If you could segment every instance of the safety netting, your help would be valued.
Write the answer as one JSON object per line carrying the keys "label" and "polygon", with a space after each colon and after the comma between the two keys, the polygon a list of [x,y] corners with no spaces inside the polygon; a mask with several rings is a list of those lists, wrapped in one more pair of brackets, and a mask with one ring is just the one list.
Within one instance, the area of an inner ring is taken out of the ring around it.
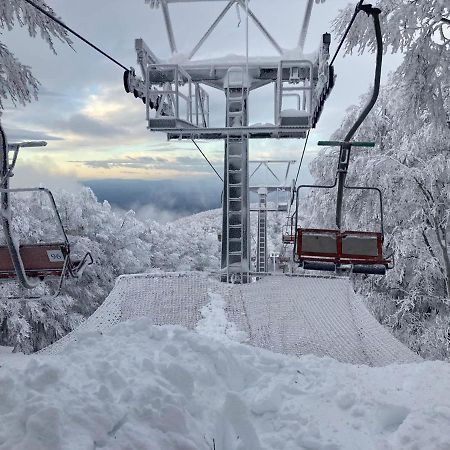
{"label": "safety netting", "polygon": [[67,344],[76,341],[78,333],[85,331],[101,332],[122,321],[146,316],[156,325],[172,324],[194,329],[202,317],[202,309],[210,303],[212,297],[220,296],[223,300],[223,306],[228,322],[247,336],[246,340],[249,344],[284,354],[328,356],[342,362],[375,366],[421,361],[419,357],[391,335],[371,314],[360,297],[354,293],[350,280],[343,278],[282,276],[269,276],[252,283],[242,285],[221,283],[204,272],[187,272],[183,273],[167,273],[127,275],[118,278],[114,288],[96,312],[77,329],[43,351],[47,353],[60,353]]}

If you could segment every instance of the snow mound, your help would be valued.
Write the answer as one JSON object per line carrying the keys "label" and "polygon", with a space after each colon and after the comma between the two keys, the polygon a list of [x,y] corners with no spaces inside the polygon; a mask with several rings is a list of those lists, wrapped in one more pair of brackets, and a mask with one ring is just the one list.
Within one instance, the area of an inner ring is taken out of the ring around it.
{"label": "snow mound", "polygon": [[63,354],[54,355],[17,356],[3,361],[0,370],[0,448],[44,450],[86,449],[215,450],[384,449],[450,449],[450,366],[442,362],[431,362],[375,368],[342,364],[329,358],[284,356],[250,346],[173,326],[156,327],[149,318],[123,322],[103,332],[80,332],[76,342],[68,343]]}
{"label": "snow mound", "polygon": [[[227,334],[248,338],[249,344],[282,353],[297,355],[314,354],[318,356],[329,356],[342,362],[380,366],[395,363],[415,362],[422,360],[397,340],[374,319],[361,300],[354,292],[348,279],[332,279],[328,278],[272,276],[247,285],[230,285],[211,280],[206,273],[195,272],[130,275],[119,277],[113,290],[99,309],[82,326],[79,330],[94,331],[103,331],[122,321],[142,317],[150,318],[154,325],[180,325],[189,329],[208,327],[210,334],[227,326]],[[43,351],[47,353],[57,353],[63,351],[66,344],[77,339],[78,329]],[[205,321],[205,314],[211,319]]]}

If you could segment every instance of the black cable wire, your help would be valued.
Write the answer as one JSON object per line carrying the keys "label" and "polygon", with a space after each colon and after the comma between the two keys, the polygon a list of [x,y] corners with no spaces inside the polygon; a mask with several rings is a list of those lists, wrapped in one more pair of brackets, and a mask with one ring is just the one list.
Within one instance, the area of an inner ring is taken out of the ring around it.
{"label": "black cable wire", "polygon": [[23,0],[32,6],[46,16],[74,35],[98,52],[104,56],[123,69],[128,71],[128,68],[106,53],[75,31],[66,25],[47,11],[40,6],[35,3],[31,0]]}
{"label": "black cable wire", "polygon": [[[311,129],[309,129],[307,133],[304,145],[302,152],[297,173],[295,180],[294,186],[294,190],[296,189],[299,176],[303,161],[307,146],[310,134]],[[291,201],[288,212],[288,216],[290,216],[291,209],[294,201],[294,196],[291,196]]]}
{"label": "black cable wire", "polygon": [[295,186],[297,186],[298,179],[302,165],[304,157],[308,142],[311,129],[309,129],[307,133],[303,149],[296,177],[295,182]]}
{"label": "black cable wire", "polygon": [[331,67],[334,63],[341,49],[344,42],[348,35],[353,24],[356,19],[357,16],[360,11],[360,7],[362,6],[364,0],[360,0],[355,8],[355,10],[351,20],[350,21],[342,38],[334,55],[330,63]]}
{"label": "black cable wire", "polygon": [[216,174],[220,179],[223,183],[223,179],[212,164],[195,141],[196,140],[192,139],[191,140],[194,144],[198,150],[202,155],[206,161]]}

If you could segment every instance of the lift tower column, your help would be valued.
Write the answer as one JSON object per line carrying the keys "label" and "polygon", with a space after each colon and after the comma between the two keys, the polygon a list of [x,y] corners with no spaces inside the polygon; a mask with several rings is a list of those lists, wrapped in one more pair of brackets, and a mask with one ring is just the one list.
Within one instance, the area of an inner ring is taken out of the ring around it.
{"label": "lift tower column", "polygon": [[[224,175],[222,254],[221,260],[222,280],[227,281],[233,280],[247,283],[250,270],[249,210],[248,136],[243,132],[234,133],[230,132],[225,140]],[[230,67],[224,80],[224,89],[226,96],[226,127],[248,127],[248,118],[247,111],[249,87],[247,74],[242,67]]]}

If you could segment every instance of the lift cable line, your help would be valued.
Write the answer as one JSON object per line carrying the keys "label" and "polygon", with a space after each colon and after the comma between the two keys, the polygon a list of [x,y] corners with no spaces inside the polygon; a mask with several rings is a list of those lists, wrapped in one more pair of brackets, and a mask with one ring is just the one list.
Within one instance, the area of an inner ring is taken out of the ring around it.
{"label": "lift cable line", "polygon": [[308,130],[303,148],[295,180],[293,184],[293,191],[291,196],[290,205],[289,203],[288,219],[290,216],[291,211],[295,198],[295,192],[297,185],[298,180],[304,157],[306,150],[310,134],[310,130]]}
{"label": "lift cable line", "polygon": [[311,130],[308,130],[305,141],[301,156],[297,172],[295,180],[294,186],[297,186],[297,184],[299,176],[303,161],[306,150],[308,143],[309,138]]}
{"label": "lift cable line", "polygon": [[332,59],[331,58],[330,66],[333,66],[334,63],[347,37],[355,21],[357,16],[361,10],[362,5],[364,0],[360,0],[356,6],[352,17],[337,48],[335,53]]}
{"label": "lift cable line", "polygon": [[57,18],[40,6],[31,0],[23,0],[32,6],[46,16],[74,35],[92,48],[123,69],[128,71],[128,68],[108,54],[95,45],[71,28],[63,23],[62,21]]}
{"label": "lift cable line", "polygon": [[194,139],[191,139],[191,140],[198,150],[202,155],[206,161],[219,178],[223,183],[223,179],[221,176],[207,157],[198,145]]}

